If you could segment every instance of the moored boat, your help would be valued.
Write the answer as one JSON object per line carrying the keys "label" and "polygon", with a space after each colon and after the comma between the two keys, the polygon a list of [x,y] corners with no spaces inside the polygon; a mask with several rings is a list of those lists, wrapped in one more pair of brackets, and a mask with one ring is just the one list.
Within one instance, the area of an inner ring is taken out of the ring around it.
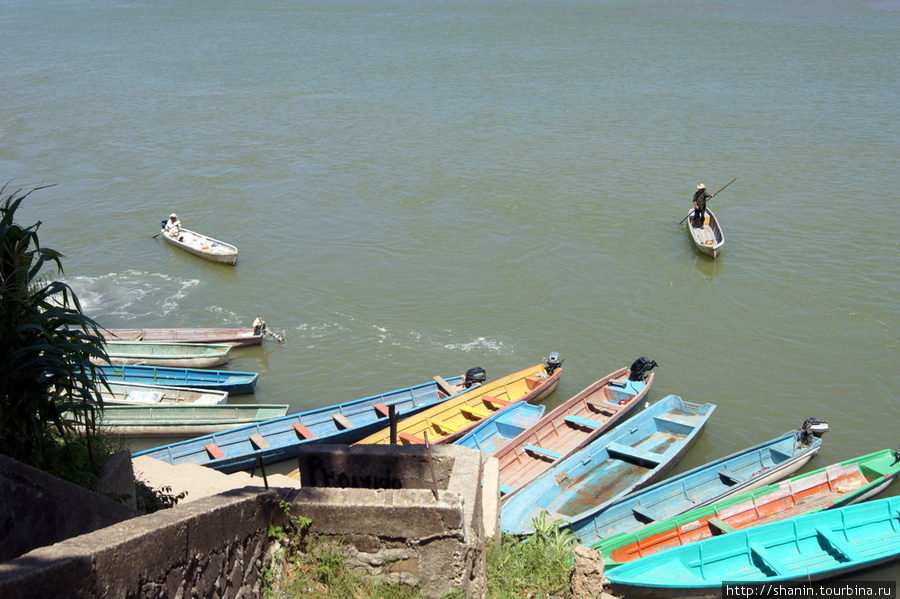
{"label": "moored boat", "polygon": [[545,410],[545,406],[532,404],[525,402],[516,402],[511,406],[495,413],[454,442],[454,444],[479,450],[483,453],[489,455],[502,447],[541,418]]}
{"label": "moored boat", "polygon": [[144,405],[177,404],[211,405],[226,403],[229,393],[221,391],[187,388],[172,386],[158,386],[133,383],[127,383],[107,382],[108,389],[102,385],[97,386],[97,395],[104,404]]}
{"label": "moored boat", "polygon": [[630,418],[627,427],[618,427],[557,463],[503,502],[501,510],[501,530],[511,534],[531,534],[534,530],[534,521],[543,511],[548,513],[547,522],[559,520],[563,525],[576,520],[660,479],[691,446],[715,409],[714,403],[698,404],[686,402],[677,396],[669,395]]}
{"label": "moored boat", "polygon": [[696,227],[692,220],[693,209],[690,211],[687,220],[687,226],[688,232],[695,247],[699,252],[714,259],[720,254],[725,242],[724,234],[720,225],[716,217],[712,211],[706,208],[706,215],[703,223]]}
{"label": "moored boat", "polygon": [[[429,409],[400,420],[396,427],[398,444],[451,443],[493,414],[517,402],[539,402],[555,390],[562,374],[562,359],[554,351],[544,364],[538,364],[492,381],[483,383]],[[363,444],[389,444],[391,440],[391,427],[386,424],[382,429],[371,434],[357,443]]]}
{"label": "moored boat", "polygon": [[718,535],[800,515],[854,504],[871,498],[885,489],[900,475],[900,456],[895,450],[886,449],[837,463],[697,508],[668,519],[651,523],[640,529],[611,536],[592,545],[603,553],[607,569],[675,547],[688,544]]}
{"label": "moored boat", "polygon": [[224,327],[192,328],[121,328],[103,329],[103,334],[107,341],[152,342],[226,344],[235,347],[242,347],[261,344],[264,337],[270,335],[280,339],[277,335],[269,332],[266,324],[263,320],[257,317],[251,328]]}
{"label": "moored boat", "polygon": [[327,407],[315,409],[187,440],[137,452],[134,456],[146,455],[171,464],[191,463],[203,465],[228,473],[253,467],[259,460],[269,463],[296,457],[297,447],[304,443],[331,444],[351,443],[384,426],[392,407],[399,414],[417,413],[443,401],[462,389],[462,377],[455,377],[439,382],[435,381],[362,398]]}
{"label": "moored boat", "polygon": [[568,526],[586,546],[590,546],[602,539],[621,533],[634,531],[644,527],[648,523],[667,519],[725,498],[775,482],[796,472],[818,453],[826,427],[819,419],[806,419],[801,429],[790,431],[768,441],[712,461],[698,467],[661,481],[587,514]]}
{"label": "moored boat", "polygon": [[181,368],[145,365],[130,365],[104,364],[98,366],[108,382],[139,383],[160,386],[175,386],[223,391],[233,395],[254,393],[260,373],[198,368]]}
{"label": "moored boat", "polygon": [[633,599],[653,599],[673,597],[718,598],[723,596],[726,582],[750,595],[774,588],[772,583],[828,580],[900,558],[900,497],[889,497],[777,521],[680,546],[622,565],[606,573],[615,594]]}
{"label": "moored boat", "polygon": [[104,405],[103,410],[96,413],[95,422],[99,427],[116,433],[134,437],[173,436],[191,436],[209,434],[246,424],[268,420],[284,416],[289,408],[288,404],[246,404],[190,405],[162,404],[158,405]]}
{"label": "moored boat", "polygon": [[167,242],[181,249],[210,261],[230,265],[235,265],[238,257],[238,250],[236,246],[214,238],[186,229],[182,227],[175,238],[161,230],[161,237]]}
{"label": "moored boat", "polygon": [[130,364],[193,368],[212,368],[226,364],[230,359],[231,346],[226,344],[172,343],[138,342],[109,341],[104,344],[104,348],[108,355],[110,364]]}
{"label": "moored boat", "polygon": [[502,495],[505,502],[519,488],[531,481],[552,466],[610,430],[637,410],[644,402],[654,379],[654,374],[650,371],[657,366],[656,362],[641,356],[628,368],[621,368],[601,378],[555,408],[505,446],[493,454],[499,461],[499,476]]}

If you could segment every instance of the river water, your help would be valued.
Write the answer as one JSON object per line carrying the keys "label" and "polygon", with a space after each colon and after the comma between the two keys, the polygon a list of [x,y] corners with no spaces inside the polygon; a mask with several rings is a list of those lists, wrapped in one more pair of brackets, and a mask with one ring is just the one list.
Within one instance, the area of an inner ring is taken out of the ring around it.
{"label": "river water", "polygon": [[[898,444],[900,226],[900,2],[812,0],[563,0],[550,2],[486,0],[172,1],[6,0],[0,13],[0,66],[4,75],[0,127],[0,177],[11,189],[53,185],[33,193],[18,214],[23,225],[41,220],[41,242],[64,253],[65,276],[89,315],[105,326],[247,326],[259,314],[287,340],[239,351],[229,368],[262,372],[257,393],[234,401],[289,403],[295,412],[483,367],[494,377],[535,364],[558,350],[566,371],[550,406],[644,354],[660,364],[650,402],[672,393],[691,401],[717,403],[717,413],[676,472],[776,436],[815,415],[832,426],[812,468]],[[738,179],[710,203],[726,231],[725,251],[715,262],[695,252],[680,222],[700,181],[713,191]],[[203,262],[151,237],[172,210],[191,228],[238,245],[241,255],[235,268]],[[897,567],[873,575],[896,579]]]}

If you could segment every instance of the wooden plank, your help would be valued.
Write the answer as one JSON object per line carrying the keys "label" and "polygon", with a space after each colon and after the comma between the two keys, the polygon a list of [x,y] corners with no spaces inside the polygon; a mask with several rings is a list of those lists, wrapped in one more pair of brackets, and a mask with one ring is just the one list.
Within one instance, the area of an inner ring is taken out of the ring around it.
{"label": "wooden plank", "polygon": [[378,415],[381,417],[385,417],[389,416],[389,407],[382,403],[376,403],[373,407]]}
{"label": "wooden plank", "polygon": [[270,445],[262,435],[257,433],[249,435],[249,439],[250,441],[256,449],[264,449],[270,447]]}
{"label": "wooden plank", "polygon": [[569,415],[564,417],[564,421],[571,425],[583,427],[591,429],[596,429],[602,426],[602,423],[584,418],[574,415]]}
{"label": "wooden plank", "polygon": [[861,561],[864,559],[862,555],[856,551],[853,547],[838,534],[831,530],[823,527],[817,527],[815,530],[818,535],[826,541],[829,545],[848,559],[854,561]]}
{"label": "wooden plank", "polygon": [[454,433],[458,431],[460,427],[455,427],[446,422],[442,420],[436,419],[430,419],[429,421],[431,425],[435,426],[443,430],[448,433]]}
{"label": "wooden plank", "polygon": [[505,407],[512,405],[513,402],[508,401],[496,398],[490,396],[484,395],[481,398],[483,401],[496,406]]}
{"label": "wooden plank", "polygon": [[463,414],[468,416],[476,420],[484,419],[490,415],[490,412],[473,407],[467,406],[461,406],[460,410]]}
{"label": "wooden plank", "polygon": [[213,442],[204,446],[211,459],[220,459],[225,457],[224,452],[216,445]]}
{"label": "wooden plank", "polygon": [[426,444],[425,439],[405,432],[401,432],[397,435],[400,439],[406,441],[411,444]]}
{"label": "wooden plank", "polygon": [[717,530],[722,533],[728,533],[735,532],[738,530],[726,522],[716,517],[712,517],[707,520],[707,523],[712,531]]}
{"label": "wooden plank", "polygon": [[301,423],[296,423],[292,426],[299,438],[310,439],[316,436],[310,431]]}
{"label": "wooden plank", "polygon": [[332,417],[336,424],[341,428],[346,429],[353,428],[354,424],[346,417],[342,414],[338,413],[334,413]]}
{"label": "wooden plank", "polygon": [[523,449],[527,452],[543,458],[557,459],[563,456],[562,454],[536,446],[532,445],[526,445]]}
{"label": "wooden plank", "polygon": [[758,557],[768,567],[772,570],[779,576],[789,576],[791,573],[783,564],[772,556],[765,547],[758,543],[750,543],[750,551]]}
{"label": "wooden plank", "polygon": [[718,475],[723,478],[727,482],[733,484],[739,484],[744,482],[744,478],[737,474],[727,469],[723,468],[718,471]]}
{"label": "wooden plank", "polygon": [[607,450],[611,456],[628,461],[636,460],[651,463],[657,466],[662,460],[662,455],[638,448],[613,442],[608,445]]}
{"label": "wooden plank", "polygon": [[442,377],[437,375],[432,378],[437,384],[440,390],[447,394],[448,396],[456,394],[456,390],[445,381]]}

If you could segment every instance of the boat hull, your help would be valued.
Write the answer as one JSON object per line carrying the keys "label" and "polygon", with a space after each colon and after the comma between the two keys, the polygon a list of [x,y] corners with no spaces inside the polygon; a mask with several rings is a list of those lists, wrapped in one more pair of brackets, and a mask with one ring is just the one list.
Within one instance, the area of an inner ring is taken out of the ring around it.
{"label": "boat hull", "polygon": [[230,360],[231,346],[222,344],[196,344],[110,341],[104,344],[110,364],[135,365],[145,365],[190,368],[212,368],[224,365]]}
{"label": "boat hull", "polygon": [[[372,396],[336,405],[312,410],[195,438],[135,453],[134,457],[146,455],[174,465],[189,463],[204,465],[226,473],[251,468],[260,461],[266,464],[296,457],[298,448],[305,443],[324,444],[352,443],[385,425],[391,405],[400,414],[417,413],[447,399],[447,395],[435,381]],[[459,376],[446,381],[454,386],[462,382]]]}
{"label": "boat hull", "polygon": [[98,366],[108,382],[116,382],[139,383],[160,386],[175,386],[223,391],[233,395],[254,393],[260,373],[209,369],[179,368],[144,365],[114,365],[106,364]]}
{"label": "boat hull", "polygon": [[501,529],[510,534],[529,534],[535,531],[534,519],[544,512],[549,512],[548,521],[560,520],[563,526],[574,521],[660,479],[690,447],[715,409],[713,404],[693,404],[673,395],[669,395],[631,418],[627,427],[619,427],[554,465],[503,503],[501,510]]}
{"label": "boat hull", "polygon": [[252,328],[117,328],[104,330],[104,335],[108,341],[126,341],[130,342],[141,341],[152,342],[226,344],[235,347],[243,347],[261,344],[264,335]]}
{"label": "boat hull", "polygon": [[145,406],[123,405],[105,405],[97,417],[97,424],[101,429],[131,437],[159,437],[205,435],[247,424],[268,420],[284,416],[289,408],[288,404],[227,404],[223,405],[165,405]]}
{"label": "boat hull", "polygon": [[214,238],[189,230],[182,228],[177,238],[171,237],[161,230],[161,237],[168,243],[187,252],[212,262],[229,265],[235,265],[238,257],[238,250],[235,246]]}
{"label": "boat hull", "polygon": [[718,221],[712,211],[706,208],[706,216],[703,226],[697,227],[693,225],[691,217],[693,210],[689,213],[687,220],[687,228],[693,244],[697,251],[715,260],[721,252],[725,242],[724,234]]}
{"label": "boat hull", "polygon": [[454,442],[454,444],[478,450],[487,455],[494,453],[540,419],[546,409],[544,405],[535,405],[525,402],[518,402],[513,405],[493,415]]}

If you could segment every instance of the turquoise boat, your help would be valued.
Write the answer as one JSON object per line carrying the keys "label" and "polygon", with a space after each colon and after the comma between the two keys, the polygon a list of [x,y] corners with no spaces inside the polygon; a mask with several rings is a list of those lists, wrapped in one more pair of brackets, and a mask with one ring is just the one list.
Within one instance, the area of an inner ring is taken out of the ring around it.
{"label": "turquoise boat", "polygon": [[230,359],[231,346],[226,344],[143,342],[107,341],[103,346],[109,359],[108,364],[141,364],[172,367],[201,368],[213,368],[226,364]]}
{"label": "turquoise boat", "polygon": [[715,409],[715,404],[692,404],[674,395],[669,395],[640,412],[618,427],[553,466],[511,496],[501,506],[501,529],[506,533],[524,535],[535,531],[533,520],[543,512],[548,512],[547,522],[558,520],[564,525],[578,520],[661,478],[691,446]]}
{"label": "turquoise boat", "polygon": [[900,497],[890,497],[800,516],[732,532],[668,550],[624,564],[606,573],[614,594],[632,599],[656,599],[677,597],[717,598],[723,596],[724,583],[754,587],[756,592],[773,588],[772,583],[805,582],[833,579],[900,558]]}
{"label": "turquoise boat", "polygon": [[254,393],[260,373],[197,368],[182,368],[142,365],[112,365],[106,364],[98,367],[108,382],[137,383],[158,386],[176,386],[227,392],[229,396]]}
{"label": "turquoise boat", "polygon": [[96,423],[100,428],[131,437],[168,437],[204,435],[251,423],[264,421],[285,416],[290,406],[286,404],[230,404],[196,405],[163,404],[161,405],[106,405],[96,413]]}
{"label": "turquoise boat", "polygon": [[737,529],[744,529],[800,515],[854,504],[870,499],[887,488],[900,474],[900,456],[896,450],[886,449],[830,465],[751,491],[732,496],[668,519],[649,524],[635,531],[622,533],[604,539],[592,546],[604,553],[604,562],[607,570],[628,562],[658,553],[670,548],[692,543]]}
{"label": "turquoise boat", "polygon": [[822,444],[821,430],[813,431],[810,418],[801,429],[790,431],[772,439],[656,483],[596,510],[571,523],[569,527],[587,547],[605,538],[621,533],[635,531],[652,522],[664,520],[724,498],[776,482],[796,472],[817,454]]}
{"label": "turquoise boat", "polygon": [[266,464],[296,457],[298,446],[305,443],[332,444],[352,443],[388,425],[390,409],[393,408],[398,416],[415,414],[448,399],[448,391],[462,391],[462,376],[440,381],[433,381],[328,407],[311,410],[232,429],[134,453],[134,457],[145,455],[171,464],[192,463],[207,466],[226,473],[252,468],[260,459]]}
{"label": "turquoise boat", "polygon": [[457,440],[454,444],[480,450],[484,454],[489,455],[501,448],[535,423],[543,416],[546,406],[531,404],[524,402],[518,402],[491,416],[468,433]]}

